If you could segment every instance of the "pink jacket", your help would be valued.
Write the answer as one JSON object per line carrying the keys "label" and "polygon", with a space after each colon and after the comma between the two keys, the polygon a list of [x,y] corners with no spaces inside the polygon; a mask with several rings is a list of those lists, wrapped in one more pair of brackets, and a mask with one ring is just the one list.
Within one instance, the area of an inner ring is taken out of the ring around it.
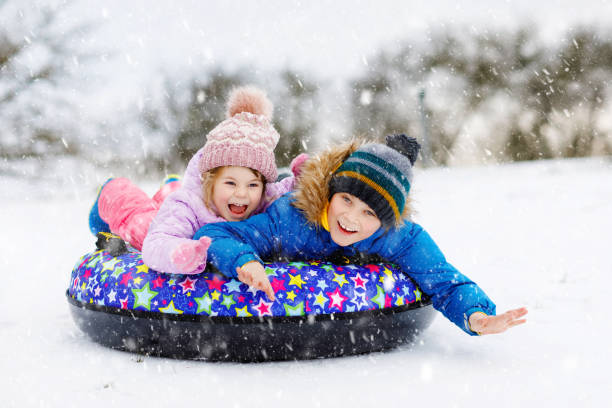
{"label": "pink jacket", "polygon": [[[182,273],[173,264],[171,260],[173,251],[182,243],[192,239],[193,235],[203,226],[208,223],[225,222],[226,220],[218,216],[205,206],[199,166],[202,155],[203,149],[200,149],[189,162],[183,178],[181,187],[166,198],[158,211],[149,228],[142,247],[142,256],[145,264],[159,272],[178,274]],[[257,214],[263,212],[273,201],[294,188],[295,178],[292,176],[275,183],[267,183],[265,192],[260,205],[253,213]]]}

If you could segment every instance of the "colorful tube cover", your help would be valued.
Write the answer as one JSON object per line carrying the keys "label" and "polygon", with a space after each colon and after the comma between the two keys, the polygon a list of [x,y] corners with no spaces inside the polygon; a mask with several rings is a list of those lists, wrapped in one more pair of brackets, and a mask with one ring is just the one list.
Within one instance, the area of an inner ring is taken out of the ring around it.
{"label": "colorful tube cover", "polygon": [[140,252],[130,248],[127,253],[114,257],[101,250],[89,253],[80,258],[72,271],[67,295],[83,304],[92,304],[111,308],[179,315],[224,316],[300,316],[364,311],[405,306],[421,301],[421,292],[408,277],[391,264],[382,263],[359,265],[336,265],[322,261],[275,263],[266,263],[266,269],[277,298],[271,303],[263,292],[255,290],[237,280],[218,274],[205,272],[198,275],[175,275],[158,273],[148,268],[142,261]]}

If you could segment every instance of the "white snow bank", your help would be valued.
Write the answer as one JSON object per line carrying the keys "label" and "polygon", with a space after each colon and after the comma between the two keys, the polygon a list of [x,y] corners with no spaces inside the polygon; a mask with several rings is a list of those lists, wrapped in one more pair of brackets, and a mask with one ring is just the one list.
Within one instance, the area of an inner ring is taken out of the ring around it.
{"label": "white snow bank", "polygon": [[40,183],[25,184],[0,177],[2,194],[0,259],[3,281],[0,287],[0,328],[1,406],[99,407],[118,406],[185,406],[188,402],[204,406],[412,406],[487,407],[604,405],[608,399],[606,375],[612,362],[608,337],[612,332],[607,305],[612,296],[608,253],[612,228],[612,160],[598,158],[585,160],[546,161],[503,166],[418,170],[414,190],[417,219],[431,234],[454,265],[481,285],[498,305],[498,311],[525,305],[529,308],[528,323],[502,335],[471,338],[440,315],[414,346],[383,353],[326,360],[242,365],[170,360],[140,356],[107,349],[91,342],[72,322],[64,295],[71,270],[78,257],[93,248],[94,239],[87,230],[87,216],[99,177],[86,176],[80,185],[78,175],[57,186],[56,194],[39,194]]}

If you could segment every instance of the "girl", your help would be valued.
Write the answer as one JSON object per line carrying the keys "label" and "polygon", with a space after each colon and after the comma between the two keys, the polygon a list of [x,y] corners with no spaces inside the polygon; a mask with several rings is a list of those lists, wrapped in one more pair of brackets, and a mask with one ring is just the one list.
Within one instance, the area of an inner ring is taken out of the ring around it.
{"label": "girl", "polygon": [[[276,183],[277,169],[275,164],[274,149],[280,136],[271,124],[272,105],[263,92],[253,87],[243,87],[232,91],[228,103],[228,118],[215,127],[207,136],[207,142],[190,160],[181,183],[174,181],[165,185],[152,199],[126,179],[111,179],[101,188],[90,215],[90,226],[94,234],[102,230],[108,230],[120,236],[137,249],[142,249],[143,263],[160,272],[183,274],[197,274],[204,270],[206,262],[206,253],[210,240],[206,237],[195,242],[191,239],[196,231],[205,224],[226,221],[239,221],[261,212],[274,200],[294,187],[294,177],[288,177]],[[295,174],[307,157],[301,154],[290,165]]]}
{"label": "girl", "polygon": [[206,236],[213,240],[208,253],[210,262],[225,274],[238,277],[241,281],[268,293],[272,291],[260,258],[278,255],[291,259],[322,259],[339,253],[350,258],[360,253],[378,255],[399,266],[432,300],[434,307],[470,335],[497,333],[526,321],[520,318],[528,312],[523,308],[510,311],[495,317],[496,306],[479,287],[447,262],[440,250],[422,227],[409,221],[410,213],[408,193],[412,182],[412,167],[417,156],[419,147],[415,140],[404,135],[387,136],[386,145],[353,143],[327,152],[306,162],[294,194],[287,194],[272,204],[266,212],[239,223],[209,224],[199,230],[194,239]]}

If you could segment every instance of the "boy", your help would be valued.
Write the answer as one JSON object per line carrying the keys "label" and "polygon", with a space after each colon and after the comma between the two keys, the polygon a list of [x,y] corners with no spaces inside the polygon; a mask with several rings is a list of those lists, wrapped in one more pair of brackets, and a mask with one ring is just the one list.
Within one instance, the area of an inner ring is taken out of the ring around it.
{"label": "boy", "polygon": [[339,252],[348,256],[364,253],[378,255],[399,266],[431,298],[434,307],[470,335],[499,333],[526,321],[522,318],[527,312],[526,308],[514,309],[496,317],[496,306],[477,285],[450,265],[428,234],[417,224],[410,222],[409,193],[412,180],[412,167],[418,154],[419,146],[415,139],[400,134],[386,137],[386,144],[362,143],[353,142],[345,146],[334,148],[306,162],[294,193],[287,194],[276,201],[265,213],[241,222],[208,224],[197,232],[194,240],[206,235],[213,240],[209,250],[209,261],[224,273],[265,292],[270,299],[274,300],[274,293],[268,280],[260,257],[281,256],[291,259],[323,259]]}

